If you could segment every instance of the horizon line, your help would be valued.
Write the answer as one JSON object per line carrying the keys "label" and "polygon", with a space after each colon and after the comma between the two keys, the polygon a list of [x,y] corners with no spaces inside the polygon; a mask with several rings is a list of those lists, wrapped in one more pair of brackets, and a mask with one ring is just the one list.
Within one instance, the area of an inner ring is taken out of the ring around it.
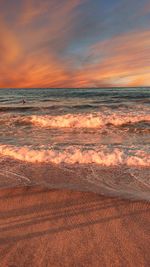
{"label": "horizon line", "polygon": [[0,91],[2,89],[110,89],[114,88],[114,89],[116,88],[117,89],[121,88],[119,89],[128,88],[144,88],[142,87],[146,88],[150,88],[150,84],[149,86],[108,86],[92,87],[0,87]]}

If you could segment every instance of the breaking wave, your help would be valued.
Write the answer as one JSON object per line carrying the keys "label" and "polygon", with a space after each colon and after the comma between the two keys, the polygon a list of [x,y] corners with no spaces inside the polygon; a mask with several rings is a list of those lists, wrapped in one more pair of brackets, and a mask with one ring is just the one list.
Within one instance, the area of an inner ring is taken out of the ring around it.
{"label": "breaking wave", "polygon": [[71,164],[96,164],[108,167],[111,166],[125,165],[129,166],[146,167],[150,167],[150,155],[148,152],[141,150],[128,149],[128,150],[117,148],[111,149],[106,146],[101,146],[93,149],[89,148],[89,149],[81,147],[69,146],[64,149],[49,148],[45,149],[42,148],[36,149],[27,146],[19,147],[9,145],[5,145],[1,144],[0,147],[0,152],[1,156],[4,156],[14,158],[14,159],[34,163],[51,163],[58,164],[62,163]]}
{"label": "breaking wave", "polygon": [[150,123],[150,115],[121,115],[113,114],[115,115],[105,115],[101,113],[98,113],[94,114],[70,114],[59,116],[38,116],[34,115],[29,118],[29,121],[33,124],[41,127],[60,128],[100,128],[106,125],[111,124],[115,126],[120,126],[131,123],[135,123],[143,121],[149,121]]}
{"label": "breaking wave", "polygon": [[70,114],[53,116],[49,115],[41,115],[21,116],[1,117],[0,122],[1,123],[6,123],[10,124],[14,123],[25,124],[29,124],[34,125],[38,127],[53,128],[68,128],[72,129],[77,128],[101,128],[105,126],[110,125],[117,127],[127,125],[131,125],[143,122],[149,123],[150,121],[150,115],[148,114],[137,114],[139,115],[133,114],[114,114],[116,113],[110,114],[99,113],[101,112],[97,113],[79,114]]}

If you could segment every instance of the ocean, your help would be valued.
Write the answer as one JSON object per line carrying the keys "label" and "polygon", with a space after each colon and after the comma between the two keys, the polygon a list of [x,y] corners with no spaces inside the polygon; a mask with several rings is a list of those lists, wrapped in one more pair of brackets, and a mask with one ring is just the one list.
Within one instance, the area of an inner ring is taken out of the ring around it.
{"label": "ocean", "polygon": [[134,199],[139,199],[150,200],[150,88],[126,88],[72,89],[0,89],[0,188],[39,185],[53,189],[63,189],[68,188],[73,190],[90,191],[105,195]]}

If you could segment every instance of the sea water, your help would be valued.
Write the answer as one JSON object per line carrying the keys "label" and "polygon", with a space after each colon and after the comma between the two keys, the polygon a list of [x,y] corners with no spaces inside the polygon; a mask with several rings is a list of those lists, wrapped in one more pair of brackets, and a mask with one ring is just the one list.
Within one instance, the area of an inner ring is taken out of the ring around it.
{"label": "sea water", "polygon": [[92,191],[102,194],[117,195],[125,197],[136,198],[149,199],[150,179],[150,88],[101,88],[97,89],[93,88],[89,89],[23,89],[0,89],[0,165],[1,169],[0,176],[0,186],[4,187],[28,184],[42,184],[51,188],[68,188]]}

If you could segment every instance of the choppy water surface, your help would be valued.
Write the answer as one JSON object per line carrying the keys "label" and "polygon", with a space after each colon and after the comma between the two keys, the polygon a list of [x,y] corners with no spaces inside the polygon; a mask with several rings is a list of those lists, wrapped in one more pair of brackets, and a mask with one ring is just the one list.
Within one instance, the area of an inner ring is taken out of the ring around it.
{"label": "choppy water surface", "polygon": [[[43,183],[50,187],[57,188],[70,188],[82,190],[89,190],[101,193],[101,194],[120,195],[124,197],[140,198],[149,200],[150,178],[150,88],[134,88],[108,89],[0,89],[0,165],[1,169],[0,178],[0,186],[4,187],[25,184]],[[23,98],[26,102],[23,104]]]}

